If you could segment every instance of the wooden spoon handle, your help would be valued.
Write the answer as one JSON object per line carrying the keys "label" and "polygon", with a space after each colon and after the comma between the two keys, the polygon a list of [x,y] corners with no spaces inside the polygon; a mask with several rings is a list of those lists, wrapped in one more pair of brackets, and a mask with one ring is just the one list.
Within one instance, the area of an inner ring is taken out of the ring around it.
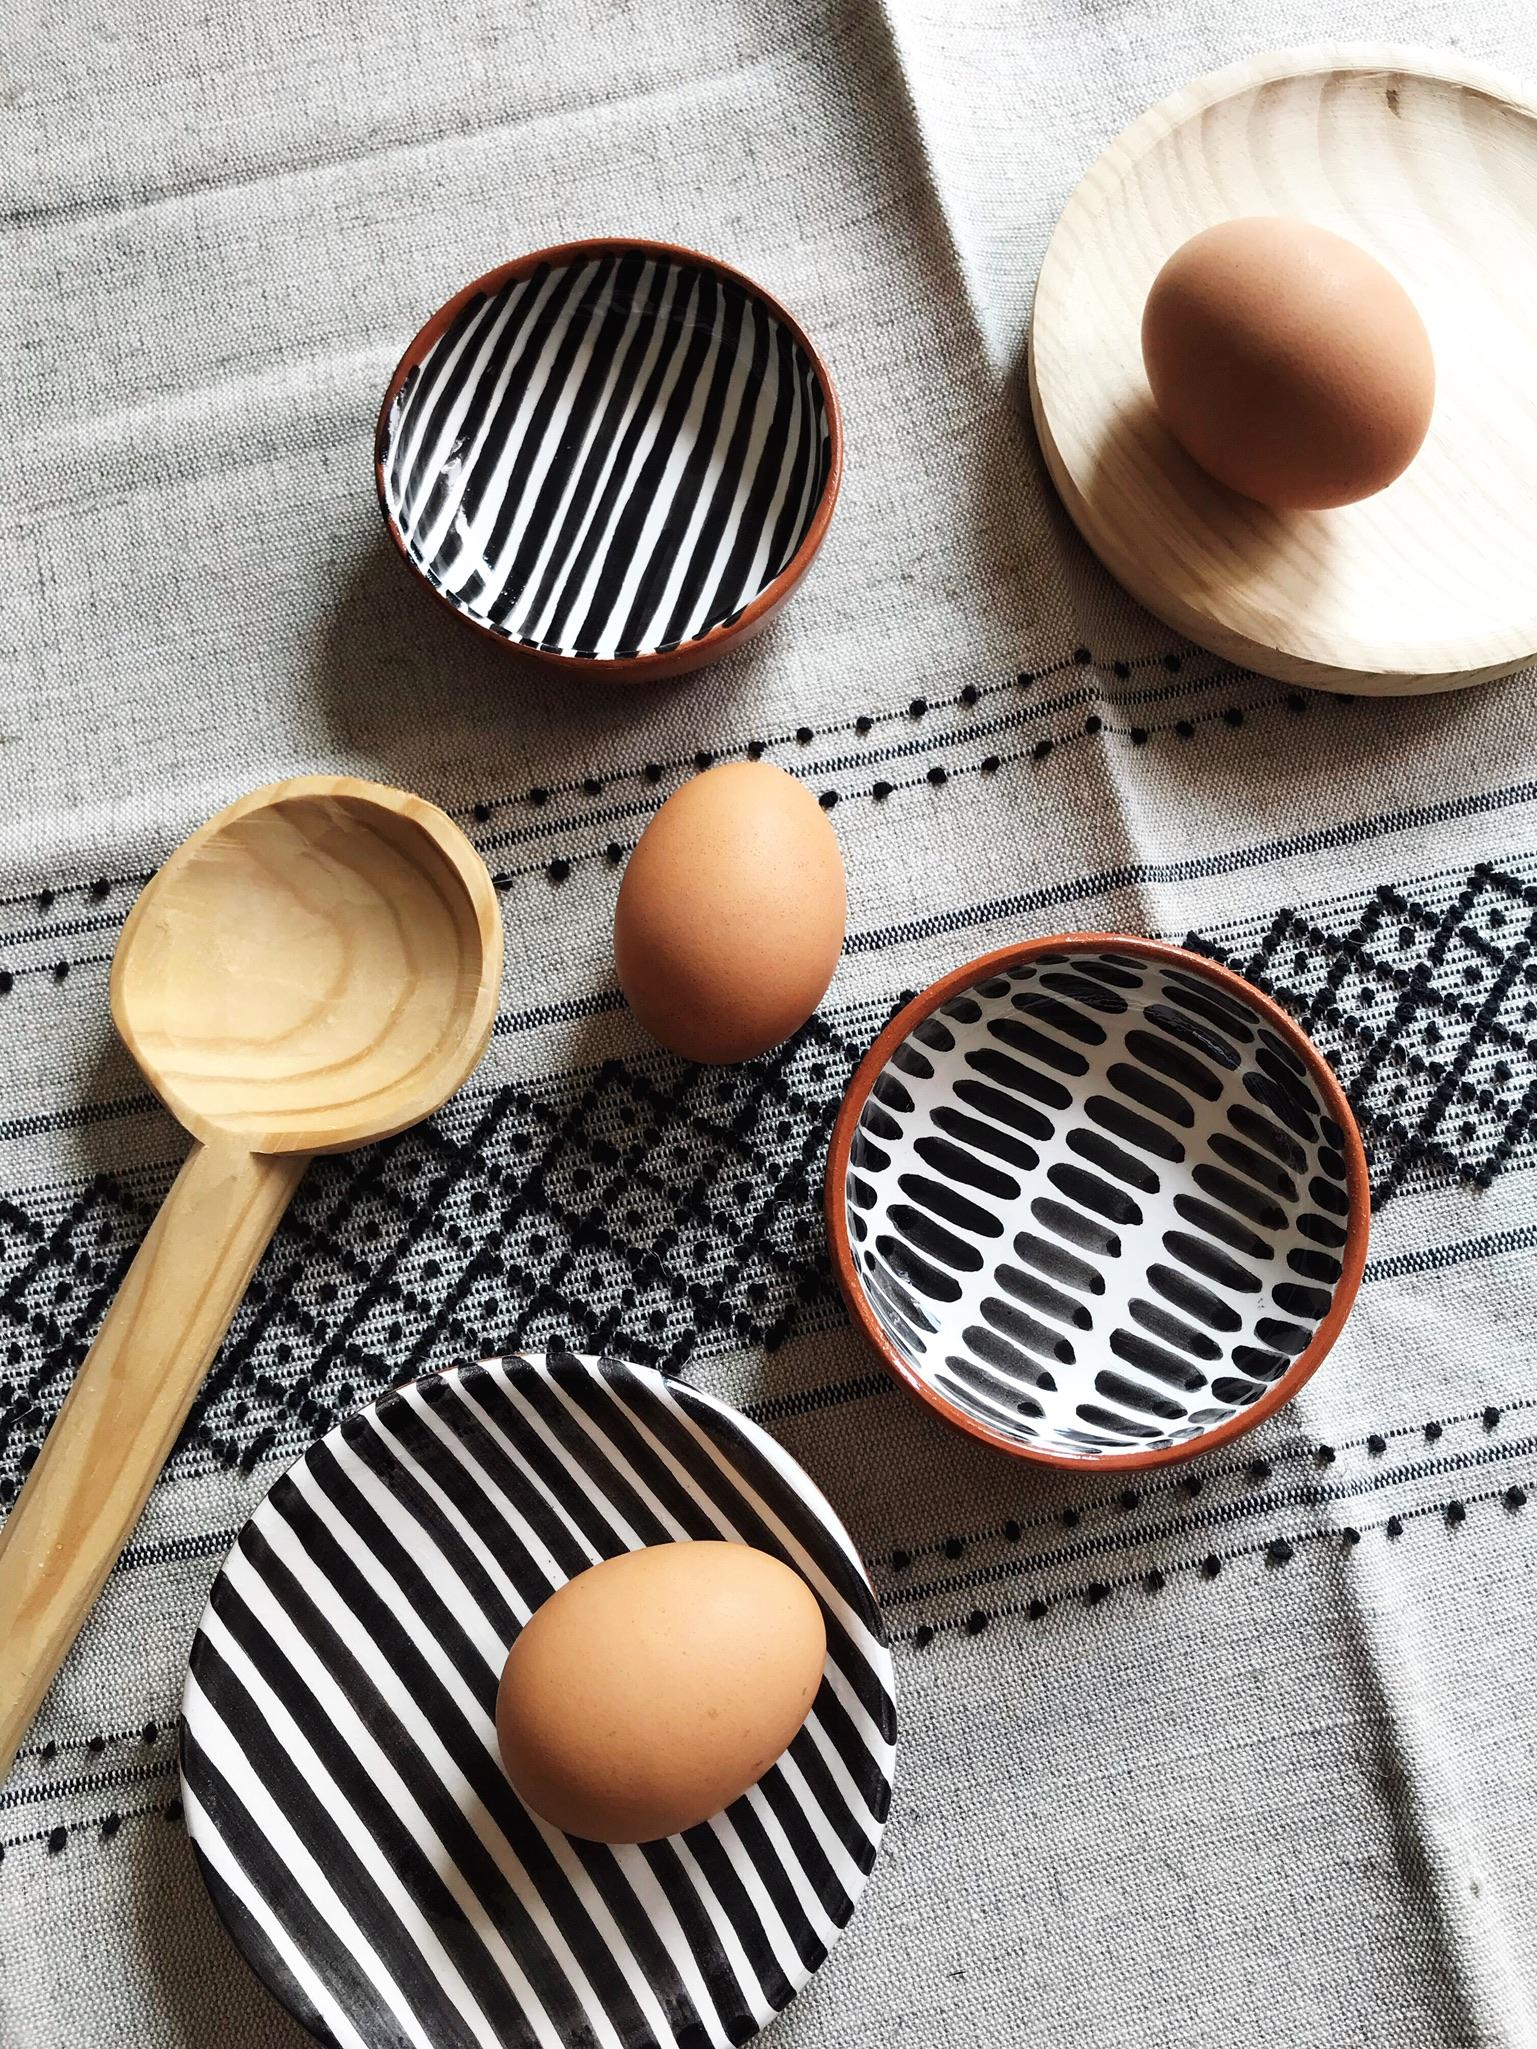
{"label": "wooden spoon handle", "polygon": [[0,1535],[0,1780],[4,1777],[30,1721],[131,1531],[250,1281],[308,1163],[304,1154],[256,1155],[225,1144],[208,1144],[189,1155],[136,1256]]}

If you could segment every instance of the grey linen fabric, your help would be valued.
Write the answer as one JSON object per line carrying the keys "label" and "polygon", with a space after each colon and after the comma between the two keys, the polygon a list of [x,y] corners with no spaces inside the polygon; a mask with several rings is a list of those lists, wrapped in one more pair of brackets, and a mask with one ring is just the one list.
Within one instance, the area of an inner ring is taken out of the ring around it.
{"label": "grey linen fabric", "polygon": [[[0,2041],[9,2049],[286,2049],[302,2038],[247,1971],[204,1899],[175,1805],[173,1726],[188,1643],[217,1562],[249,1507],[315,1430],[401,1373],[559,1335],[673,1365],[767,1421],[825,1487],[869,1560],[896,1639],[903,1740],[888,1844],[859,1917],[772,2038],[790,2045],[1169,2045],[1169,2049],[1511,2049],[1537,2041],[1537,1752],[1531,1743],[1534,1456],[1537,750],[1530,677],[1437,700],[1353,703],[1291,693],[1179,645],[1103,578],[1052,504],[1022,415],[1021,356],[1031,285],[1053,218],[1087,160],[1142,106],[1188,77],[1253,50],[1326,37],[1396,35],[1537,72],[1537,25],[1521,0],[1243,0],[892,0],[823,8],[738,1],[468,0],[464,7],[25,0],[6,28],[4,206],[0,894],[0,1499],[9,1499],[182,1148],[111,1036],[104,967],[136,885],[198,820],[249,786],[295,770],[349,770],[417,787],[461,816],[502,877],[509,947],[502,1025],[476,1086],[423,1134],[314,1170],[216,1367],[209,1393],[0,1796]],[[1273,985],[1337,1060],[1366,1128],[1380,1200],[1367,1283],[1335,1355],[1290,1411],[1235,1448],[1133,1489],[1028,1470],[949,1434],[887,1386],[829,1289],[815,1193],[828,1117],[853,1061],[902,990],[1013,936],[1078,927],[1185,935]],[[847,413],[845,494],[815,574],[768,636],[721,667],[673,686],[609,691],[529,672],[461,630],[416,589],[382,542],[367,469],[374,408],[399,348],[459,283],[513,252],[598,231],[651,233],[717,252],[767,283],[825,346]],[[614,861],[701,749],[725,756],[754,739],[836,804],[851,883],[850,945],[818,1025],[786,1055],[727,1076],[688,1071],[646,1043],[616,1000],[609,951]]]}

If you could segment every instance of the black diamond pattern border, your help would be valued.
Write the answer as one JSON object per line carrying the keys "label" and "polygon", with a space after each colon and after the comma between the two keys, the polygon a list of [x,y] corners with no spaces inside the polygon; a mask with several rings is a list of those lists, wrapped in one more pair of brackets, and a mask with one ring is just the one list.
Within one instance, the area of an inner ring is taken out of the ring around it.
{"label": "black diamond pattern border", "polygon": [[[851,1069],[886,1013],[875,1004],[820,1015],[775,1055],[733,1070],[697,1069],[656,1054],[531,1086],[467,1093],[428,1125],[362,1154],[315,1161],[221,1351],[174,1455],[182,1470],[242,1466],[300,1443],[389,1382],[488,1351],[564,1343],[682,1369],[694,1353],[780,1343],[793,1332],[832,1328],[841,1318],[824,1245],[818,1189],[828,1130]],[[1379,888],[1342,906],[1278,910],[1268,921],[1187,934],[1187,944],[1251,977],[1297,1015],[1336,1065],[1367,1139],[1378,1206],[1407,1185],[1452,1178],[1479,1188],[1533,1151],[1537,1116],[1537,879],[1482,866],[1467,874]],[[51,1198],[0,1199],[0,1506],[11,1499],[164,1188],[160,1180],[102,1177]]]}

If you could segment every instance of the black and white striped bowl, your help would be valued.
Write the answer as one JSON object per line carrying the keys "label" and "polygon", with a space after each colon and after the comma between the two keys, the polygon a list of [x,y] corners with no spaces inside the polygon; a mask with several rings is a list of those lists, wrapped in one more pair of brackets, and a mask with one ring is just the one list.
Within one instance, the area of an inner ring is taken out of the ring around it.
{"label": "black and white striped bowl", "polygon": [[543,658],[586,664],[612,677],[666,676],[714,658],[758,628],[811,564],[830,518],[843,466],[840,415],[826,367],[794,319],[748,278],[711,258],[666,244],[606,238],[563,245],[511,262],[469,284],[427,322],[394,372],[381,411],[375,449],[376,481],[388,532],[437,595],[478,628]]}
{"label": "black and white striped bowl", "polygon": [[[216,1581],[192,1650],[183,1707],[181,1765],[187,1825],[210,1893],[238,1945],[278,1998],[323,2042],[362,2049],[701,2049],[746,2041],[807,1982],[852,1914],[877,1854],[889,1801],[895,1728],[891,1662],[874,1596],[849,1538],[812,1482],[769,1436],[716,1400],[653,1371],[568,1354],[499,1360],[406,1385],[328,1431],[276,1484],[244,1528]],[[507,1646],[542,1599],[593,1561],[647,1544],[697,1538],[743,1540],[784,1559],[804,1575],[823,1605],[830,1654],[812,1714],[778,1765],[728,1810],[684,1834],[634,1848],[568,1839],[523,1808],[500,1766],[492,1715]]]}
{"label": "black and white striped bowl", "polygon": [[900,1010],[857,1069],[835,1127],[825,1193],[835,1265],[852,1312],[898,1379],[946,1419],[1007,1452],[1059,1465],[1151,1466],[1219,1445],[1276,1411],[1316,1369],[1340,1330],[1364,1269],[1370,1200],[1365,1157],[1351,1111],[1327,1063],[1282,1008],[1231,972],[1187,951],[1140,938],[1092,934],[1031,941],[962,966]]}

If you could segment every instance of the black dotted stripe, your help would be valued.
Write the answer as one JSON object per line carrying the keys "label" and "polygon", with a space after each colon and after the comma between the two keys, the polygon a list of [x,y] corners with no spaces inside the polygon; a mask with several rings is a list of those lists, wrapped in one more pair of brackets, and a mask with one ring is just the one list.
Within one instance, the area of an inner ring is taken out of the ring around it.
{"label": "black dotted stripe", "polygon": [[1537,1452],[1536,1436],[1505,1442],[1447,1458],[1424,1461],[1373,1474],[1352,1485],[1332,1487],[1320,1482],[1215,1505],[1201,1515],[1090,1536],[1047,1550],[1005,1558],[963,1574],[911,1584],[899,1583],[881,1590],[882,1604],[891,1607],[941,1600],[994,1587],[1068,1564],[1078,1564],[1266,1518],[1284,1509],[1334,1507],[1374,1493],[1452,1473],[1471,1472]]}
{"label": "black dotted stripe", "polygon": [[0,1862],[10,1852],[28,1845],[45,1844],[50,1854],[59,1855],[72,1845],[78,1846],[82,1838],[91,1837],[97,1846],[104,1847],[113,1841],[124,1822],[156,1817],[171,1823],[181,1823],[182,1804],[178,1795],[169,1800],[109,1813],[95,1819],[76,1819],[14,1837],[0,1839]]}
{"label": "black dotted stripe", "polygon": [[[1084,1516],[1111,1513],[1131,1515],[1164,1496],[1189,1495],[1190,1480],[1199,1480],[1201,1492],[1212,1481],[1243,1481],[1252,1487],[1267,1484],[1276,1467],[1307,1461],[1324,1468],[1333,1466],[1341,1453],[1364,1452],[1375,1458],[1384,1455],[1390,1443],[1412,1440],[1440,1443],[1447,1432],[1476,1422],[1487,1433],[1498,1429],[1505,1416],[1537,1408],[1537,1398],[1523,1397],[1418,1424],[1402,1425],[1335,1444],[1299,1439],[1269,1448],[1263,1456],[1227,1459],[1203,1458],[1199,1473],[1161,1477],[1155,1473],[1139,1476],[1137,1483],[1042,1515],[1017,1519],[897,1547],[890,1555],[891,1570],[904,1573],[925,1556],[957,1561],[973,1546],[1005,1542],[1016,1545],[1027,1535],[1055,1527],[1078,1528]],[[1295,1501],[1299,1506],[1312,1496],[1281,1489],[1266,1497],[1269,1504]],[[1520,1235],[1537,1245],[1536,1228]],[[1448,1470],[1459,1469],[1449,1456],[1445,1464]],[[945,1585],[965,1585],[963,1579],[950,1579]]]}
{"label": "black dotted stripe", "polygon": [[139,1787],[167,1778],[173,1774],[175,1767],[173,1761],[135,1768],[126,1766],[96,1773],[86,1772],[66,1778],[54,1778],[40,1785],[19,1785],[9,1788],[0,1798],[0,1813],[33,1805],[62,1796],[72,1797]]}
{"label": "black dotted stripe", "polygon": [[[815,729],[803,726],[774,740],[745,742],[723,752],[706,751],[642,765],[594,772],[579,778],[486,797],[449,814],[471,823],[487,823],[495,811],[515,804],[542,808],[554,796],[579,795],[593,800],[614,788],[639,783],[654,787],[666,774],[699,769],[735,755],[757,760],[770,746],[811,745],[817,738],[852,733],[862,737],[875,728],[912,717],[912,703]],[[965,685],[954,697],[926,702],[926,710],[973,706],[987,698],[1012,693],[1058,674],[1086,668],[1124,681],[1136,670],[1158,666],[1175,675],[1182,673],[1190,653],[1173,650],[1099,664],[1082,645],[1071,652],[1021,672],[1007,681],[988,685]],[[0,909],[27,903],[44,915],[63,899],[79,897],[100,903],[117,887],[139,887],[152,879],[153,870],[78,882],[60,882],[0,896]],[[1226,666],[1185,686],[1194,694],[1248,674]],[[1129,693],[1113,702],[1141,702],[1153,694]],[[1037,707],[1042,712],[1066,707],[1062,704]],[[1086,702],[1094,693],[1085,691],[1076,695]],[[1179,694],[1166,688],[1158,696]]]}
{"label": "black dotted stripe", "polygon": [[1402,1538],[1409,1523],[1437,1518],[1455,1532],[1467,1525],[1469,1509],[1498,1503],[1512,1519],[1530,1503],[1531,1485],[1516,1483],[1398,1512],[1378,1522],[1344,1526],[1338,1531],[1309,1530],[1274,1536],[1202,1556],[1109,1578],[1094,1578],[1049,1598],[1039,1593],[984,1609],[974,1607],[961,1616],[892,1633],[892,1641],[924,1650],[941,1634],[979,1637],[993,1622],[1019,1618],[1039,1623],[1061,1607],[1094,1608],[1116,1594],[1136,1591],[1151,1597],[1163,1592],[1170,1578],[1191,1576],[1215,1583],[1225,1566],[1260,1559],[1269,1571],[1285,1570],[1304,1546],[1326,1546],[1345,1558],[1357,1549],[1364,1535],[1380,1533],[1388,1542]]}
{"label": "black dotted stripe", "polygon": [[[1242,723],[1243,716],[1285,705],[1297,692],[1255,700],[1241,710],[1234,706],[1195,718],[1161,722],[1147,727],[1111,725],[1096,718],[1077,730],[1037,738],[1032,744],[963,763],[929,763],[921,774],[896,780],[880,779],[860,793],[828,787],[817,794],[825,810],[859,794],[879,804],[912,791],[941,789],[963,776],[991,777],[1002,769],[1027,764],[1037,767],[1058,750],[1092,739],[1122,739],[1139,748],[1155,735],[1173,732],[1189,740],[1200,726]],[[554,887],[565,883],[577,868],[616,868],[633,848],[633,841],[607,840],[602,846],[573,849],[532,862],[493,870],[493,883],[503,893],[519,882],[540,876]],[[6,994],[20,976],[45,976],[61,982],[73,967],[110,965],[111,954],[0,970],[0,994]],[[485,841],[482,851],[494,851],[499,845],[516,844],[593,821],[562,820],[556,828],[507,833]],[[634,804],[600,814],[599,822],[650,816],[652,807]],[[48,933],[32,934],[26,943],[39,943]],[[891,750],[905,759],[918,750]],[[834,773],[840,764],[829,764],[818,773]],[[956,736],[966,745],[973,736]]]}

